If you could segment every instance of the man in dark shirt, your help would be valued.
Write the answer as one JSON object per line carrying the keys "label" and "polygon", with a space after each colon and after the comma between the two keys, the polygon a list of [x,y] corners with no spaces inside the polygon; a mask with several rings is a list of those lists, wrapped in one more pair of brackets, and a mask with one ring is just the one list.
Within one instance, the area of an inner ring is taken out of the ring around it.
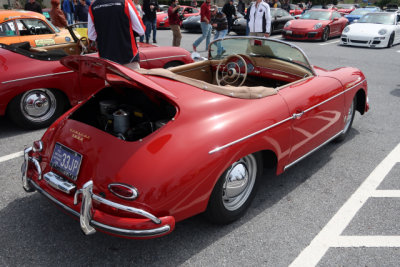
{"label": "man in dark shirt", "polygon": [[42,9],[39,3],[35,3],[37,2],[34,0],[28,0],[30,1],[26,3],[24,9],[30,11],[39,12],[37,13],[42,13]]}
{"label": "man in dark shirt", "polygon": [[181,34],[180,27],[182,23],[179,12],[181,7],[180,8],[179,1],[177,0],[171,0],[171,5],[168,9],[168,16],[170,27],[171,29],[173,34],[173,38],[172,45],[178,47],[180,46],[182,36]]}
{"label": "man in dark shirt", "polygon": [[156,13],[158,9],[158,4],[157,0],[143,0],[143,11],[144,13],[143,18],[143,22],[146,28],[145,36],[146,38],[146,43],[150,43],[149,42],[151,31],[153,31],[153,43],[157,43],[156,40],[156,30],[157,32],[156,25]]}
{"label": "man in dark shirt", "polygon": [[234,5],[233,4],[233,0],[228,0],[228,2],[223,6],[222,11],[226,16],[228,23],[228,33],[230,32],[233,22],[233,17],[237,18],[236,13],[236,9]]}
{"label": "man in dark shirt", "polygon": [[139,53],[135,38],[135,33],[138,35],[143,35],[145,27],[134,5],[131,0],[95,0],[89,8],[88,25],[88,38],[93,41],[97,41],[99,56],[106,59],[122,64],[130,68],[135,69],[139,69]]}

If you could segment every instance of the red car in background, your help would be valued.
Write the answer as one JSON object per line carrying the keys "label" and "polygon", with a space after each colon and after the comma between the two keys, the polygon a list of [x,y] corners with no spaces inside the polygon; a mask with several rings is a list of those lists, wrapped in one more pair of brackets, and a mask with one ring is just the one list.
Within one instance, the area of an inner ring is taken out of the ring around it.
{"label": "red car in background", "polygon": [[290,4],[290,9],[289,13],[293,16],[300,15],[303,13],[303,9],[298,6],[299,5],[294,4]]}
{"label": "red car in background", "polygon": [[348,24],[347,18],[341,16],[339,12],[333,10],[325,9],[312,9],[307,11],[296,20],[288,21],[285,25],[283,30],[282,35],[285,39],[294,40],[319,40],[324,41],[328,40],[328,38],[336,36],[340,36],[343,30]]}
{"label": "red car in background", "polygon": [[[39,48],[32,48],[28,42],[11,45],[0,44],[0,116],[6,115],[16,124],[24,128],[34,129],[48,126],[71,106],[75,105],[85,99],[104,85],[104,81],[83,77],[79,79],[77,73],[60,64],[60,59],[68,55],[86,54],[92,57],[98,57],[98,53],[89,50],[85,44],[86,37],[77,38],[77,34],[74,30],[74,25],[70,25],[69,29],[74,39],[71,43],[53,45]],[[139,43],[140,62],[141,68],[166,68],[194,62],[190,53],[183,48],[175,47],[159,47],[143,43]]]}
{"label": "red car in background", "polygon": [[340,14],[344,15],[348,15],[349,14],[357,8],[357,5],[353,4],[340,4],[338,5],[337,6],[338,10],[337,10]]}
{"label": "red car in background", "polygon": [[[170,28],[168,16],[168,12],[167,10],[162,13],[157,13],[157,20],[156,25],[157,29]],[[189,6],[181,6],[180,10],[178,11],[184,16],[185,20],[187,17],[199,15],[200,13],[200,9],[198,8],[193,7]]]}

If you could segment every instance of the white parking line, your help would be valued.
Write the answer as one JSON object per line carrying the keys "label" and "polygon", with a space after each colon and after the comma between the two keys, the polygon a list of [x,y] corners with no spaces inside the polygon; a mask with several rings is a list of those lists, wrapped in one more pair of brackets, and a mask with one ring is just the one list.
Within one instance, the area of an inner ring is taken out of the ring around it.
{"label": "white parking line", "polygon": [[371,197],[400,197],[400,190],[376,190],[385,177],[397,162],[400,162],[400,143],[389,154],[374,170],[368,177],[339,210],[331,219],[327,224],[311,242],[309,246],[305,248],[291,264],[290,266],[316,266],[321,259],[330,247],[400,247],[400,236],[341,236],[341,234],[351,221],[358,211],[366,202]]}
{"label": "white parking line", "polygon": [[319,44],[319,45],[323,46],[324,45],[328,45],[340,42],[340,40],[334,40],[336,41],[327,42]]}
{"label": "white parking line", "polygon": [[0,163],[13,159],[19,157],[23,156],[23,151],[19,152],[18,152],[4,156],[0,157]]}

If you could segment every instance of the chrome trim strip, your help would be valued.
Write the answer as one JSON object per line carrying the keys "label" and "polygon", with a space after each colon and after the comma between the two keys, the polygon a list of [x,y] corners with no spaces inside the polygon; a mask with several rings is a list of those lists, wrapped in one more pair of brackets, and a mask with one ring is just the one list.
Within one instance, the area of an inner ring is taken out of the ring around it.
{"label": "chrome trim strip", "polygon": [[365,79],[361,81],[355,85],[341,92],[336,95],[333,96],[318,104],[309,108],[306,110],[304,110],[304,113],[308,112],[315,108],[319,107],[320,105],[324,104],[337,97],[356,87],[365,81],[367,79]]}
{"label": "chrome trim strip", "polygon": [[[292,119],[296,119],[298,114],[293,114],[293,116],[292,116],[272,125],[253,133],[241,138],[229,143],[222,146],[215,148],[207,153],[212,154],[226,148],[235,144],[251,137],[260,133],[268,130],[285,122]],[[358,86],[362,83],[366,81],[366,79],[364,79],[351,87],[341,92],[334,96],[333,96],[326,100],[314,106],[309,108],[300,114],[302,115],[305,113],[310,111],[315,108],[337,97]]]}
{"label": "chrome trim strip", "polygon": [[164,233],[167,233],[171,229],[170,225],[165,225],[158,228],[151,229],[145,230],[135,230],[116,228],[111,226],[105,225],[95,221],[92,221],[91,224],[95,226],[108,232],[114,233],[119,235],[131,237],[147,237],[160,235]]}
{"label": "chrome trim strip", "polygon": [[159,224],[161,223],[161,220],[155,216],[143,210],[135,208],[128,206],[123,205],[113,202],[103,198],[92,193],[92,198],[97,201],[101,203],[109,206],[118,209],[136,214],[140,215],[149,219],[153,221],[154,223]]}
{"label": "chrome trim strip", "polygon": [[180,57],[184,57],[187,55],[173,55],[175,56],[171,56],[156,58],[150,59],[140,60],[143,61],[150,61],[163,59],[174,58]]}
{"label": "chrome trim strip", "polygon": [[71,71],[60,72],[58,73],[47,74],[35,76],[22,78],[13,80],[5,81],[1,83],[4,84],[20,81],[27,80],[31,79],[40,78],[46,77],[59,75],[66,74],[74,72],[74,71],[71,70]]}
{"label": "chrome trim strip", "polygon": [[293,119],[293,117],[288,117],[288,118],[262,129],[258,131],[241,138],[229,143],[222,146],[216,148],[210,151],[209,150],[209,154],[212,154],[226,148],[242,141],[249,138],[254,136],[258,134],[268,130],[281,124]]}
{"label": "chrome trim strip", "polygon": [[288,168],[292,166],[308,156],[319,149],[323,146],[330,142],[338,136],[343,133],[343,130],[341,131],[317,147],[313,149],[299,158],[289,164],[284,167],[284,171]]}
{"label": "chrome trim strip", "polygon": [[[94,220],[89,223],[94,226],[104,230],[104,231],[109,232],[123,236],[132,237],[147,237],[160,235],[166,233],[171,229],[170,225],[165,225],[161,227],[152,229],[142,230],[134,230],[119,228],[114,227],[103,224]],[[37,184],[32,180],[28,178],[28,182],[40,193],[46,197],[57,205],[69,212],[76,217],[80,217],[80,214],[66,205],[62,203],[49,194],[45,191]]]}

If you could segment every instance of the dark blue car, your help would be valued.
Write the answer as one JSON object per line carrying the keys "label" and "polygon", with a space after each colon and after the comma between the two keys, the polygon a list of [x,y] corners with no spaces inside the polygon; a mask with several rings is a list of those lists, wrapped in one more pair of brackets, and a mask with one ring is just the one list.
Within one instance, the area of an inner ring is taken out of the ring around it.
{"label": "dark blue car", "polygon": [[365,8],[358,8],[351,12],[349,15],[345,15],[346,18],[348,19],[349,23],[353,23],[355,21],[353,20],[358,20],[365,14],[373,12],[378,12],[382,10],[378,7],[367,7]]}

